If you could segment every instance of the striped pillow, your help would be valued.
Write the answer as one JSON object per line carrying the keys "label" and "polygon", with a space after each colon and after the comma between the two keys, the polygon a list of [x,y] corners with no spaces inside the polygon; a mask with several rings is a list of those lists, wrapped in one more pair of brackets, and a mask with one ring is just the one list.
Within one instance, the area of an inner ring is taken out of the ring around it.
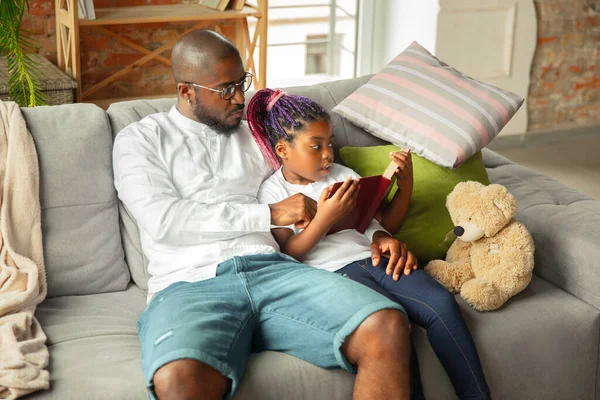
{"label": "striped pillow", "polygon": [[400,147],[408,147],[417,154],[439,165],[450,168],[457,168],[467,159],[479,151],[498,135],[500,131],[518,110],[524,99],[517,95],[473,79],[442,62],[414,41],[410,46],[387,65],[384,69],[335,107],[333,111],[376,136]]}

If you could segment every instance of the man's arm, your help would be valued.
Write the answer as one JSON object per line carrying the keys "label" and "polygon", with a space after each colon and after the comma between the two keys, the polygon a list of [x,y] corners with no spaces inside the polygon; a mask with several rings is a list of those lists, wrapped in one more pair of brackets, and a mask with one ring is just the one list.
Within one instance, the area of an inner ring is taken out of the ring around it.
{"label": "man's arm", "polygon": [[114,146],[113,155],[115,182],[119,197],[130,211],[142,229],[156,242],[177,245],[190,245],[230,239],[252,232],[268,232],[271,224],[271,212],[269,206],[262,204],[231,204],[227,203],[209,204],[181,198],[167,172],[158,157],[156,148],[149,138],[140,136],[136,137],[126,133],[117,135]]}
{"label": "man's arm", "polygon": [[312,220],[316,213],[317,207],[317,203],[312,199],[300,193],[294,195],[277,202],[269,202],[268,206],[269,206],[271,218],[271,224],[277,226],[283,226],[294,225],[298,228],[306,228]]}

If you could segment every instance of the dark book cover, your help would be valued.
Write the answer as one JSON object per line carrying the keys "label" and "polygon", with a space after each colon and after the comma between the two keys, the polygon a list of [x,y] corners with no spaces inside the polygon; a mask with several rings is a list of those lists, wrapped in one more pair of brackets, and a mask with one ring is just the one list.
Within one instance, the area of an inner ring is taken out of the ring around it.
{"label": "dark book cover", "polygon": [[[395,176],[396,164],[392,162],[386,169],[382,175],[366,177],[360,179],[356,205],[349,214],[333,225],[327,234],[335,233],[347,229],[355,229],[359,232],[364,234],[370,223],[373,219],[382,202],[387,196],[395,180]],[[333,187],[329,195],[333,195],[339,188],[343,182],[337,182]]]}

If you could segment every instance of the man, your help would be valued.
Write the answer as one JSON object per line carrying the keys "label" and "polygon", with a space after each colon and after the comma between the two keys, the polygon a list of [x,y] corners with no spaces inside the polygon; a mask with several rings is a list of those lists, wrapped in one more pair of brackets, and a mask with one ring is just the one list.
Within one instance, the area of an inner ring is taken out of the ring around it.
{"label": "man", "polygon": [[307,225],[314,214],[315,204],[300,195],[269,205],[258,204],[256,197],[259,185],[271,173],[246,125],[241,123],[245,92],[250,85],[251,75],[245,71],[238,50],[222,36],[206,29],[184,34],[172,51],[172,71],[178,90],[177,104],[167,113],[153,114],[125,128],[115,139],[113,158],[116,188],[122,201],[137,220],[144,252],[149,260],[149,305],[138,321],[143,367],[150,396],[162,399],[218,399],[232,397],[242,377],[250,351],[280,350],[325,368],[357,369],[354,399],[400,399],[409,397],[409,332],[407,319],[398,305],[363,286],[335,274],[306,266],[278,252],[278,247],[270,233],[270,226]]}

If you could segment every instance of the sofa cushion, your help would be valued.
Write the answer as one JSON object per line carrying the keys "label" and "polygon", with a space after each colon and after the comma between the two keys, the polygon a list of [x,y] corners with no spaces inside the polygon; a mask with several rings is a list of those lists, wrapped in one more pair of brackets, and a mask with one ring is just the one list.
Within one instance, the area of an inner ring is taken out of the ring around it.
{"label": "sofa cushion", "polygon": [[[499,310],[488,313],[478,313],[459,298],[459,304],[475,340],[490,387],[496,399],[545,399],[588,398],[594,389],[600,324],[599,311],[542,279],[535,276],[528,288],[510,300]],[[74,400],[146,399],[136,321],[145,306],[145,294],[133,284],[126,291],[86,296],[71,296],[48,299],[39,305],[35,313],[47,333],[50,353],[51,390],[36,393],[28,398]],[[351,397],[354,376],[343,370],[325,370],[288,355],[272,352],[251,355],[247,370],[235,400],[253,400],[259,397],[264,400],[299,399],[307,400],[318,399],[343,400]],[[416,325],[412,334],[417,348],[421,373],[428,399],[449,399],[454,392],[444,371],[429,344],[424,330]],[[569,379],[564,379],[567,370]]]}
{"label": "sofa cushion", "polygon": [[[369,133],[362,128],[337,114],[332,112],[333,106],[324,108],[330,113],[335,139],[334,147],[337,149],[347,146],[373,146],[387,144],[389,143]],[[319,85],[330,95],[334,105],[340,103],[358,88],[367,82],[372,76],[363,76],[356,78],[343,80],[339,81],[323,83]],[[307,92],[307,96],[312,98],[311,94]],[[339,159],[336,152],[336,158],[339,163]]]}
{"label": "sofa cushion", "polygon": [[484,147],[498,135],[500,131],[517,111],[523,102],[522,97],[471,78],[442,62],[414,41],[408,48],[390,62],[387,66],[335,107],[333,111],[378,137],[401,147],[411,148],[415,153],[445,167],[455,168]]}
{"label": "sofa cushion", "polygon": [[[144,292],[133,284],[126,291],[84,296],[67,296],[44,300],[36,310],[36,316],[44,328],[50,353],[51,390],[35,392],[30,398],[42,399],[81,400],[147,399],[141,363],[141,353],[137,331],[137,320],[146,306],[146,297]],[[350,398],[354,376],[342,370],[325,370],[288,355],[272,352],[251,355],[246,373],[235,399],[240,400],[254,400],[257,393],[261,393],[260,399],[300,398],[307,399],[319,399],[323,393],[332,400]]]}
{"label": "sofa cushion", "polygon": [[270,400],[295,399],[312,400],[316,399],[343,400],[351,399],[354,383],[354,375],[344,370],[338,369],[323,369],[300,359],[286,354],[270,351],[265,351],[251,356],[246,371],[234,400]]}
{"label": "sofa cushion", "polygon": [[36,145],[40,168],[40,199],[42,211],[42,228],[49,297],[68,295],[79,295],[124,290],[130,279],[123,252],[118,226],[118,210],[116,193],[113,183],[110,126],[103,110],[92,104],[71,104],[59,106],[23,108],[22,112]]}
{"label": "sofa cushion", "polygon": [[[474,339],[493,399],[591,399],[595,390],[596,374],[596,363],[599,352],[598,346],[600,323],[600,311],[541,278],[534,276],[529,286],[522,292],[511,299],[501,308],[492,312],[482,313],[473,309],[457,296],[462,313]],[[454,399],[454,391],[446,374],[429,344],[424,329],[414,329],[413,337],[416,343],[425,394],[428,399]]]}
{"label": "sofa cushion", "polygon": [[50,353],[50,390],[36,393],[35,399],[87,400],[106,399],[147,399],[141,365],[141,355],[137,330],[137,319],[146,306],[145,294],[133,284],[125,291],[83,296],[64,296],[46,300],[37,307],[35,314],[43,327],[48,339],[47,343]]}

